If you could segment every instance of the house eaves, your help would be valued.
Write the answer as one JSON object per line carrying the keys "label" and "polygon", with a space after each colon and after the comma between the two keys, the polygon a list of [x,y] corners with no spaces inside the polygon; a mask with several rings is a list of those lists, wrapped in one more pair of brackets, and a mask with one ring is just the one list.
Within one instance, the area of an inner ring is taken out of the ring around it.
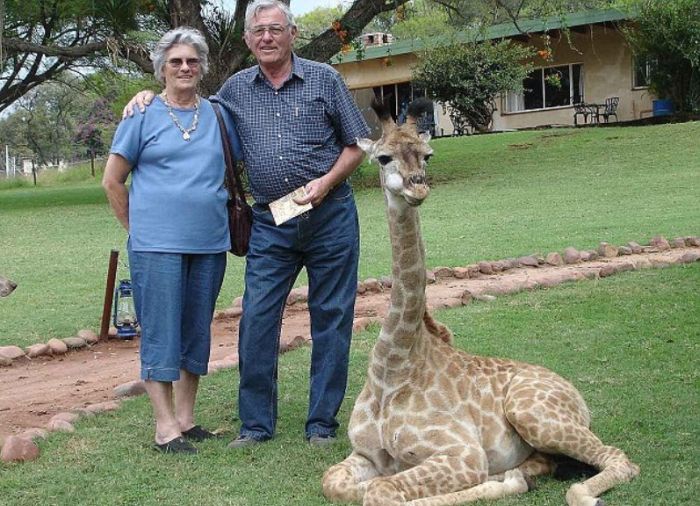
{"label": "house eaves", "polygon": [[623,21],[633,18],[634,14],[614,9],[585,11],[552,17],[526,20],[519,20],[517,26],[512,22],[495,25],[489,27],[482,31],[476,30],[460,31],[452,37],[437,36],[426,39],[405,40],[374,47],[367,47],[360,51],[341,52],[332,57],[330,62],[334,64],[382,58],[420,52],[430,48],[457,42],[477,41],[521,37],[525,34],[534,34],[563,29],[573,29],[584,26],[605,23],[611,23]]}

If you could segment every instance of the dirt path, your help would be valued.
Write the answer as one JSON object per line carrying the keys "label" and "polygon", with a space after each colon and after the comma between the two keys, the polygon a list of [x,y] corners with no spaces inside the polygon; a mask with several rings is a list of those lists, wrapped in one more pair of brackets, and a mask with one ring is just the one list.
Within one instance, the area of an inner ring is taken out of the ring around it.
{"label": "dirt path", "polygon": [[[12,366],[0,368],[0,438],[33,427],[45,427],[49,419],[57,413],[85,407],[92,404],[115,399],[114,387],[139,378],[138,342],[110,340],[93,346],[86,350],[70,352],[64,356],[16,360]],[[556,267],[544,264],[537,267],[508,269],[491,275],[480,274],[472,279],[459,279],[468,269],[439,269],[435,271],[436,279],[427,289],[429,307],[433,308],[452,307],[461,305],[473,296],[478,297],[488,294],[497,295],[525,290],[540,286],[552,286],[567,281],[601,277],[621,271],[694,261],[700,256],[700,247],[674,249],[666,252],[651,252]],[[374,319],[383,317],[388,306],[389,290],[378,291],[367,282],[368,290],[358,296],[356,307],[356,328],[361,328]],[[219,317],[213,323],[212,361],[236,354],[238,317]],[[306,303],[298,302],[287,307],[283,322],[282,343],[291,343],[298,335],[309,341],[309,320]]]}

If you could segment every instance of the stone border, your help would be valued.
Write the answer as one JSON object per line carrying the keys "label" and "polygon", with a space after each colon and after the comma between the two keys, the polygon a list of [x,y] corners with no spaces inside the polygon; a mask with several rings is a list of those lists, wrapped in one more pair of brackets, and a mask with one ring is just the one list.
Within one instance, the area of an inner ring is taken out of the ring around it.
{"label": "stone border", "polygon": [[[551,252],[544,256],[535,254],[512,259],[493,261],[483,261],[463,267],[440,267],[427,271],[429,284],[445,278],[476,279],[517,268],[537,268],[541,266],[561,266],[579,264],[584,262],[635,254],[664,252],[675,248],[700,247],[700,236],[679,237],[669,242],[662,236],[655,236],[646,247],[631,241],[623,246],[614,246],[602,241],[596,250],[579,251],[572,247],[566,248],[563,253]],[[45,428],[30,428],[19,434],[8,436],[2,444],[0,460],[4,462],[21,462],[35,460],[41,454],[35,440],[46,438],[50,431],[75,432],[74,422],[80,418],[118,409],[121,399],[144,394],[145,386],[143,380],[135,380],[117,386],[113,389],[116,400],[93,404],[86,407],[56,414],[50,419]],[[468,304],[473,300],[494,300],[494,294],[514,293],[540,286],[554,286],[567,281],[594,278],[603,278],[622,272],[647,268],[668,266],[667,262],[661,263],[641,260],[605,265],[584,275],[574,272],[535,281],[513,283],[506,287],[493,287],[477,292],[466,290],[457,298],[443,307],[455,307]],[[30,354],[31,350],[48,348],[52,354],[64,354],[69,349],[79,349],[89,345],[91,341],[97,342],[97,337],[92,331],[82,330],[77,337],[50,340],[47,344],[39,344],[28,347],[26,353],[20,347],[8,346],[0,348],[0,361],[3,360],[3,350],[10,352],[4,358],[10,363],[17,358],[39,356]],[[379,293],[391,287],[391,277],[378,279],[370,278],[358,284],[357,294]],[[238,353],[209,362],[209,373],[238,366]],[[215,313],[214,319],[239,317],[242,313],[241,296],[234,300],[232,307]],[[308,287],[301,287],[291,290],[286,302],[289,306],[308,301]],[[382,321],[381,317],[359,317],[354,319],[353,332],[362,331],[370,325]],[[303,346],[307,341],[301,336],[296,336],[289,342],[282,342],[279,348],[281,353]],[[700,251],[689,251],[671,263],[681,264],[700,261]]]}

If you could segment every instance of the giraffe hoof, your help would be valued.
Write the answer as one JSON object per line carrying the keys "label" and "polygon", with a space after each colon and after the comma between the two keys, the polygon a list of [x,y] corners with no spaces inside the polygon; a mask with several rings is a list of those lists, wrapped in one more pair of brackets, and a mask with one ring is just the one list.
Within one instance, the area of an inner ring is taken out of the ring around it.
{"label": "giraffe hoof", "polygon": [[[536,489],[537,485],[533,478],[527,474],[523,473],[523,478],[525,481],[527,485],[527,489],[528,491],[532,491]],[[605,506],[603,505],[596,505],[599,506]]]}

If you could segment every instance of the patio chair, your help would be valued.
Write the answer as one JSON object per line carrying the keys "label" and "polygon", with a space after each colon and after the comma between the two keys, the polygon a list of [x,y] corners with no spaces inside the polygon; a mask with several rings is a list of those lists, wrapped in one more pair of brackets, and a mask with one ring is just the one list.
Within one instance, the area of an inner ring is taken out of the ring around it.
{"label": "patio chair", "polygon": [[619,97],[610,97],[605,99],[605,108],[597,114],[602,117],[607,124],[611,116],[615,116],[615,121],[619,121],[616,112],[619,102]]}
{"label": "patio chair", "polygon": [[579,115],[583,117],[583,122],[584,124],[588,123],[588,117],[591,116],[593,120],[595,114],[587,104],[583,103],[574,104],[574,125],[577,126],[578,124],[578,117]]}

